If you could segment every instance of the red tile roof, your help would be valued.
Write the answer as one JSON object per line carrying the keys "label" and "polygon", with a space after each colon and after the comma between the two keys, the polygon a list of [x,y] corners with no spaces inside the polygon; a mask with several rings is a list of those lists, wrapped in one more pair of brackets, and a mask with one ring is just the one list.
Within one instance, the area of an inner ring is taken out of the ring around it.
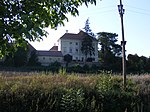
{"label": "red tile roof", "polygon": [[58,51],[58,46],[54,46],[48,51]]}
{"label": "red tile roof", "polygon": [[63,57],[62,53],[60,52],[62,51],[37,51],[37,55],[40,56],[44,56],[57,57]]}

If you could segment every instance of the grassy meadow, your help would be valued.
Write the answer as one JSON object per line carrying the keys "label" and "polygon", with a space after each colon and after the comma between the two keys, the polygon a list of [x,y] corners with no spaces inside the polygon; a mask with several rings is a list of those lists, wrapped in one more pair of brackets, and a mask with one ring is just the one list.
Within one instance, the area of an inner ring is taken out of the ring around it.
{"label": "grassy meadow", "polygon": [[136,75],[127,75],[127,84],[126,89],[123,88],[122,81],[122,75],[114,75],[110,73],[92,74],[74,74],[76,73],[68,74],[64,71],[66,70],[62,70],[58,72],[60,73],[53,74],[49,72],[8,72],[0,72],[0,112],[86,112],[84,111],[91,112],[123,112],[127,109],[130,112],[141,112],[141,109],[143,109],[143,112],[150,112],[150,74]]}

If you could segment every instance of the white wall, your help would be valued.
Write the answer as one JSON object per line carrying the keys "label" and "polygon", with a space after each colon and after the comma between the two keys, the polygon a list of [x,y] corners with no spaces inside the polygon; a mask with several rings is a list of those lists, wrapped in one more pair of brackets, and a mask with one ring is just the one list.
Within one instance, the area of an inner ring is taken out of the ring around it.
{"label": "white wall", "polygon": [[59,62],[63,62],[63,57],[57,57],[43,56],[38,56],[38,60],[41,64],[45,66],[49,66],[49,64],[56,61]]}
{"label": "white wall", "polygon": [[[71,39],[73,40],[69,39],[61,39],[60,41],[61,45],[60,43],[60,48],[62,52],[63,56],[67,54],[69,54],[73,56],[73,60],[78,60],[83,61],[81,60],[85,61],[85,55],[82,53],[81,48],[82,45],[80,44],[82,43],[81,40],[75,40]],[[90,56],[93,58],[95,58],[95,62],[98,62],[98,43],[99,42],[95,41],[93,43],[94,46],[93,46],[95,50],[95,55]],[[88,57],[90,57],[89,55]]]}

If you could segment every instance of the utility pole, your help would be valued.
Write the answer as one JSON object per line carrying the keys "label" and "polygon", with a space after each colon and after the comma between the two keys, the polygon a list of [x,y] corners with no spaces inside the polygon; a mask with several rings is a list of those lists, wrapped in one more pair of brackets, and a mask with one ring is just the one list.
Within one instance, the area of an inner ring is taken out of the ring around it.
{"label": "utility pole", "polygon": [[126,61],[125,48],[126,42],[124,38],[124,30],[123,19],[123,15],[125,11],[125,9],[123,9],[122,0],[120,0],[120,5],[118,5],[118,10],[120,15],[121,21],[121,25],[122,35],[122,39],[121,43],[122,47],[122,69],[123,81],[124,89],[126,86]]}

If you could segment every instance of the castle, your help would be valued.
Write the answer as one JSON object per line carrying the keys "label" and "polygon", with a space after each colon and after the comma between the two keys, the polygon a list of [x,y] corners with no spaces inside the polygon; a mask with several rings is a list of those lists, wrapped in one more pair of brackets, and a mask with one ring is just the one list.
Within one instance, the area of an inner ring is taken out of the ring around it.
{"label": "castle", "polygon": [[85,56],[85,54],[83,54],[81,50],[82,42],[82,41],[85,36],[85,32],[81,31],[77,34],[69,33],[66,32],[63,36],[59,38],[58,42],[58,46],[53,46],[50,50],[46,51],[40,50],[42,51],[37,50],[36,53],[37,51],[38,60],[42,65],[47,66],[51,63],[56,61],[62,63],[64,62],[64,56],[68,54],[71,56],[72,56],[72,61],[77,62],[85,62],[86,60],[86,58],[92,58],[92,62],[98,62],[98,42],[96,38],[91,36],[90,36],[92,39],[92,43],[94,50],[92,55],[89,55]]}

